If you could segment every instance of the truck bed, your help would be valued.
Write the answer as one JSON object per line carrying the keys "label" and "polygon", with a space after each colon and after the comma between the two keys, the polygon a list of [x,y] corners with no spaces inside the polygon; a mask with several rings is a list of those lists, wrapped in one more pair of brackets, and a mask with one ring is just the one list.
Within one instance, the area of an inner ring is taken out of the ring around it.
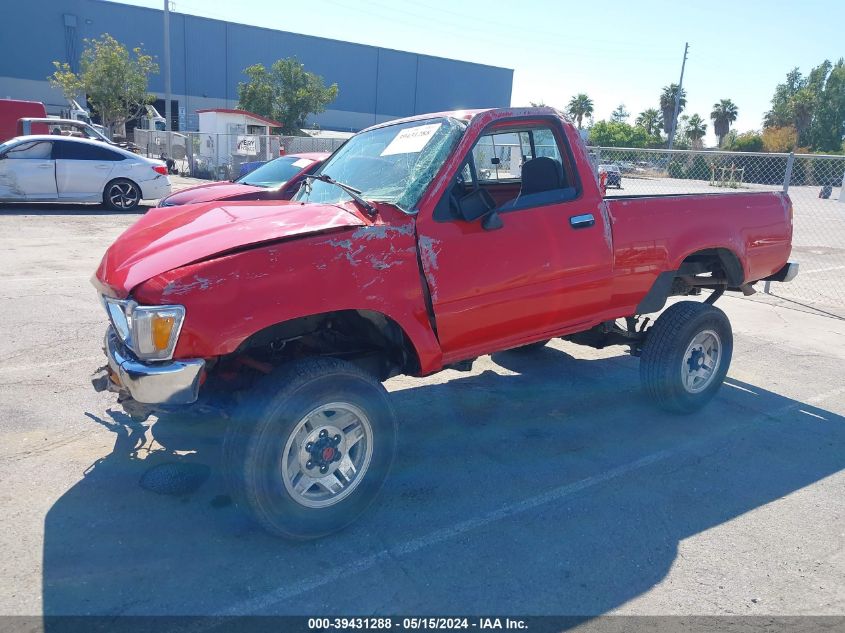
{"label": "truck bed", "polygon": [[[686,257],[703,249],[718,248],[730,250],[742,266],[744,283],[751,283],[775,273],[789,256],[791,249],[792,227],[792,206],[787,195],[778,191],[728,194],[697,194],[616,196],[605,199],[605,206],[611,223],[614,246],[614,305],[635,305],[661,272],[677,270]],[[785,223],[789,231],[782,231]]]}

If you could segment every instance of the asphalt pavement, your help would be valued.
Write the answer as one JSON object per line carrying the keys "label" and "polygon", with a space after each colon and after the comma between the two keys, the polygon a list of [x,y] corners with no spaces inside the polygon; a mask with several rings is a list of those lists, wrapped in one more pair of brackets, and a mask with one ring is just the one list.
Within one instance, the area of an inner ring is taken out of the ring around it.
{"label": "asphalt pavement", "polygon": [[[720,299],[735,331],[734,360],[725,385],[707,409],[689,416],[668,415],[652,407],[639,390],[637,361],[617,347],[599,351],[556,341],[533,353],[506,352],[478,359],[470,372],[446,371],[424,379],[396,378],[387,383],[402,422],[395,468],[376,504],[346,531],[317,541],[296,544],[269,536],[251,525],[231,504],[218,468],[220,422],[203,418],[162,417],[137,425],[120,411],[113,394],[93,392],[88,377],[104,361],[100,350],[107,319],[89,279],[107,245],[138,217],[84,207],[26,206],[0,209],[0,546],[1,614],[541,614],[760,615],[845,614],[845,385],[845,320],[780,305],[765,296]],[[190,490],[151,491],[140,484],[173,465],[194,477]]]}

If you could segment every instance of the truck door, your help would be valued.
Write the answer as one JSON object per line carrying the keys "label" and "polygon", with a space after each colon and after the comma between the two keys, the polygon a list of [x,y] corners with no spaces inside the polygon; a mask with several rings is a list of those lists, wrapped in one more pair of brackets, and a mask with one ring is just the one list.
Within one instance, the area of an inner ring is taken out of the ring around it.
{"label": "truck door", "polygon": [[533,336],[559,333],[565,328],[594,319],[608,303],[611,262],[610,234],[596,187],[582,187],[558,120],[550,118],[529,122],[506,123],[484,130],[431,214],[418,219],[419,249],[432,300],[438,336],[447,362],[522,342]]}
{"label": "truck door", "polygon": [[52,142],[45,140],[21,141],[5,151],[0,157],[0,198],[8,200],[56,200],[55,162],[52,158]]}

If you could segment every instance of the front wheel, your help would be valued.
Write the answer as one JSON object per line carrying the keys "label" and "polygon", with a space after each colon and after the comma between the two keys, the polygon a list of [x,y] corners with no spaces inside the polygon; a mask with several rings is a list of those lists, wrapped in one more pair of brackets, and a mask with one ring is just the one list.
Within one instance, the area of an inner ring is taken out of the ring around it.
{"label": "front wheel", "polygon": [[117,179],[108,183],[104,189],[103,200],[104,205],[110,209],[120,211],[130,211],[135,209],[139,204],[141,200],[141,190],[137,184],[127,179]]}
{"label": "front wheel", "polygon": [[224,463],[232,494],[238,504],[270,533],[294,539],[316,538],[341,529],[356,519],[370,504],[381,489],[392,463],[396,444],[396,418],[384,387],[373,377],[349,363],[337,359],[313,358],[295,362],[266,377],[248,393],[229,426],[224,443]]}
{"label": "front wheel", "polygon": [[659,317],[653,327],[649,329],[642,350],[640,365],[640,376],[644,390],[661,408],[676,412],[691,412],[704,406],[718,391],[728,371],[731,359],[733,343],[731,326],[727,317],[719,308],[703,303],[685,301],[674,304]]}

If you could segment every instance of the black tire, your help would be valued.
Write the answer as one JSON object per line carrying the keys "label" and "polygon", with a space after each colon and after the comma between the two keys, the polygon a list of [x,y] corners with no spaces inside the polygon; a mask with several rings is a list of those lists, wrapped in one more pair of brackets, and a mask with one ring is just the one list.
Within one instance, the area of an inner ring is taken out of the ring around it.
{"label": "black tire", "polygon": [[[355,520],[374,500],[388,475],[395,453],[397,430],[396,416],[386,391],[378,380],[350,363],[332,358],[309,358],[291,363],[260,380],[243,399],[229,424],[223,443],[223,460],[232,499],[268,532],[288,538],[302,540],[321,537],[342,529]],[[352,491],[333,505],[320,508],[307,507],[296,500],[286,487],[279,467],[286,443],[301,420],[321,405],[338,402],[350,404],[365,412],[372,430],[372,454],[369,465]]]}
{"label": "black tire", "polygon": [[[648,331],[646,340],[642,348],[640,364],[640,379],[645,392],[659,406],[665,410],[682,413],[692,412],[704,406],[715,394],[721,386],[730,366],[733,343],[731,326],[726,314],[716,307],[703,303],[685,301],[674,304],[665,311]],[[691,391],[685,383],[682,368],[689,367],[693,364],[710,362],[707,357],[697,356],[702,351],[690,348],[696,336],[704,336],[712,342],[712,337],[707,332],[715,333],[718,346],[718,360],[711,377]]]}
{"label": "black tire", "polygon": [[141,201],[142,192],[139,186],[131,180],[123,178],[119,178],[109,182],[104,189],[103,194],[103,204],[106,208],[117,211],[132,211],[137,208]]}

